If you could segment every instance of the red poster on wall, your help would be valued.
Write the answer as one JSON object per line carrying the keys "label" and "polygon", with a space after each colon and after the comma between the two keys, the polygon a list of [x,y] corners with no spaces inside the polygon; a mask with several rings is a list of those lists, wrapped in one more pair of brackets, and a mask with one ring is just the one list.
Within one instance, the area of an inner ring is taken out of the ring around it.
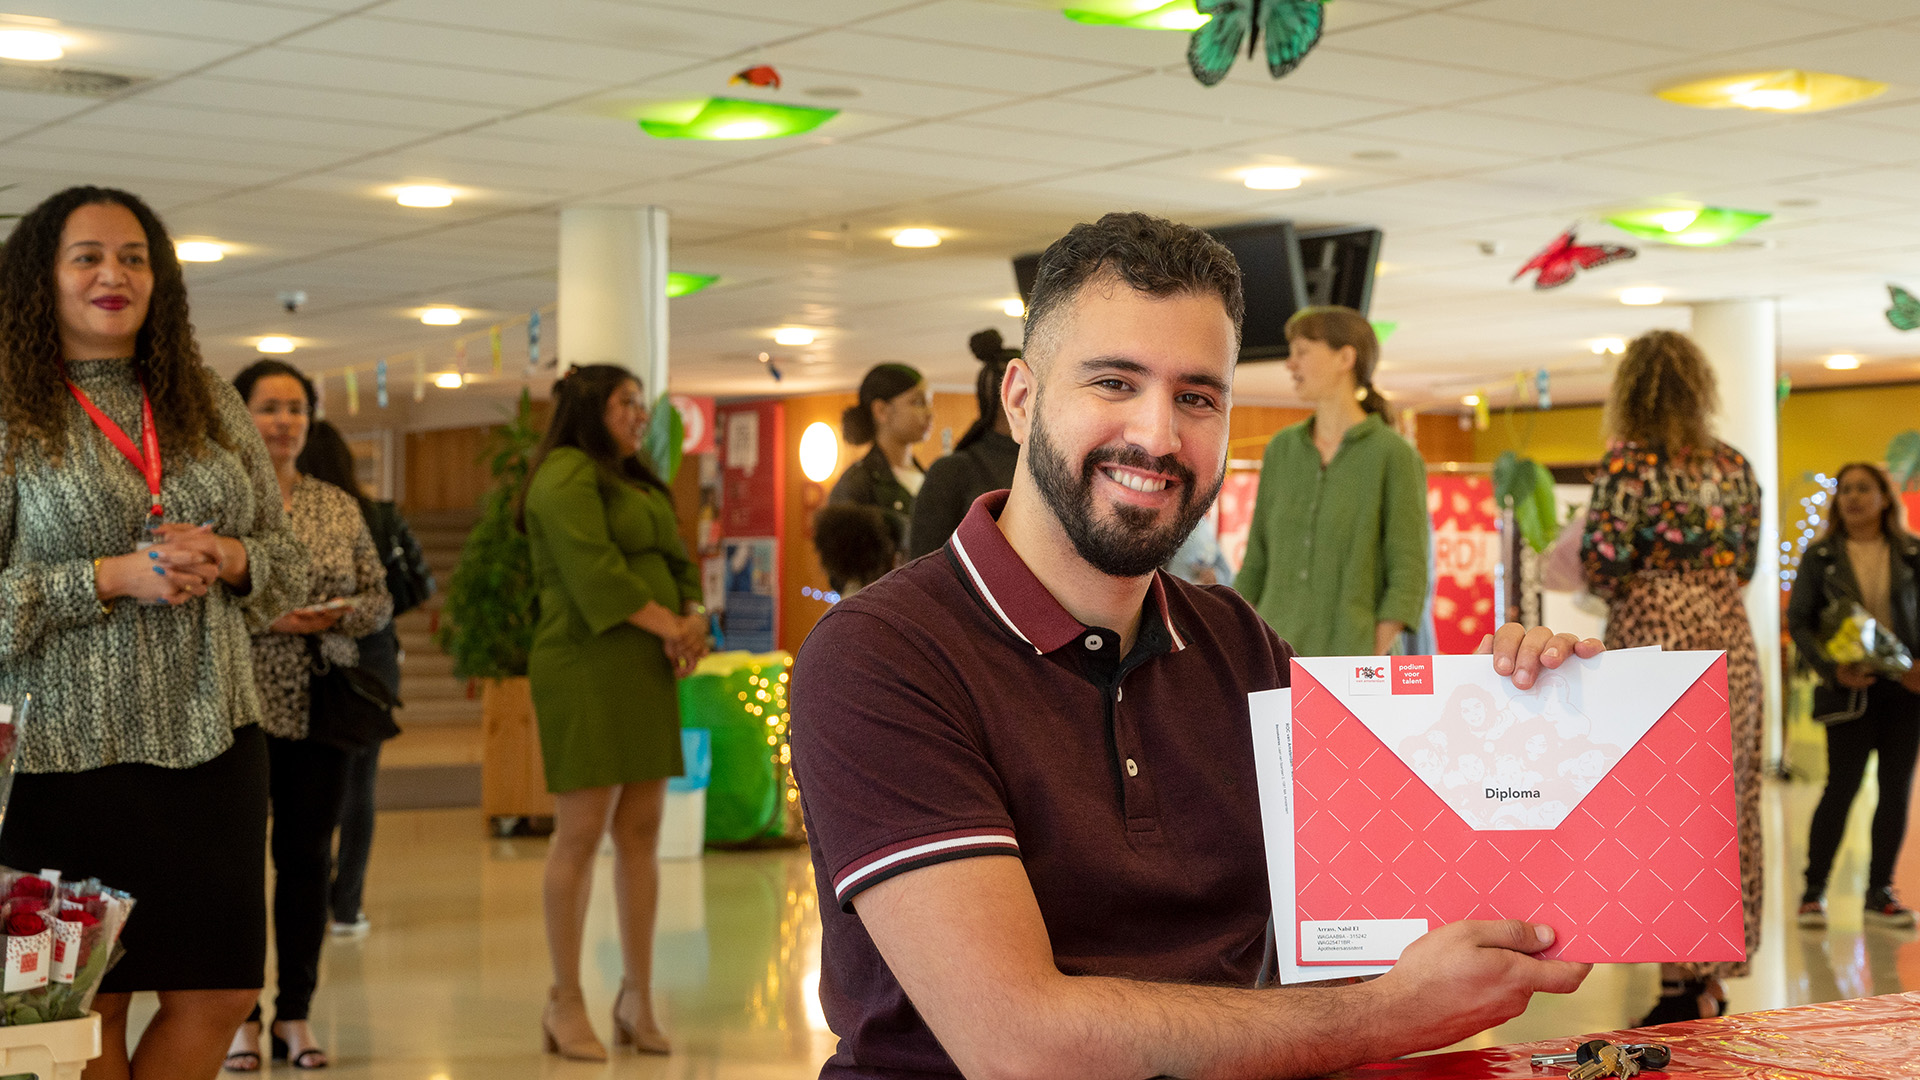
{"label": "red poster on wall", "polygon": [[[721,502],[718,526],[728,558],[725,623],[731,646],[738,628],[742,647],[771,650],[780,624],[781,554],[784,548],[784,518],[782,502],[785,485],[784,405],[776,400],[724,405],[715,412],[714,433],[721,464]],[[732,587],[736,579],[753,587],[739,591]]]}
{"label": "red poster on wall", "polygon": [[1244,560],[1259,477],[1259,470],[1235,470],[1229,472],[1222,485],[1216,504],[1218,536],[1219,546],[1229,565],[1237,572]]}
{"label": "red poster on wall", "polygon": [[1435,586],[1433,604],[1436,651],[1443,654],[1471,653],[1497,624],[1495,616],[1494,580],[1499,558],[1499,534],[1490,476],[1441,473],[1429,475],[1429,509],[1433,532]]}

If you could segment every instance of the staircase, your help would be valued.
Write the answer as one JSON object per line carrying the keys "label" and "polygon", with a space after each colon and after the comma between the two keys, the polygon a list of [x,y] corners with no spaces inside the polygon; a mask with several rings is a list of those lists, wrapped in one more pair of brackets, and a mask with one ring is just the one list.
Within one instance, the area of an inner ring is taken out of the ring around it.
{"label": "staircase", "polygon": [[383,747],[378,801],[382,809],[479,805],[479,766],[482,748],[481,705],[477,695],[469,697],[466,682],[453,676],[453,661],[433,641],[446,589],[467,535],[479,517],[477,509],[408,513],[407,520],[429,563],[439,591],[422,606],[399,617],[394,624],[402,647],[401,695],[405,705],[394,713],[403,733]]}

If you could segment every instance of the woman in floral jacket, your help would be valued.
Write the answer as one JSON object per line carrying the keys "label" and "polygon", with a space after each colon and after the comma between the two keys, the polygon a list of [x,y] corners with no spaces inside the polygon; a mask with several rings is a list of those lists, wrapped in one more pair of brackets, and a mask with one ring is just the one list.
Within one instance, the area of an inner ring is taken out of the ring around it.
{"label": "woman in floral jacket", "polygon": [[[1708,423],[1717,401],[1714,376],[1699,348],[1682,333],[1656,329],[1631,342],[1615,376],[1605,414],[1610,446],[1594,486],[1581,546],[1584,573],[1591,592],[1609,602],[1606,644],[1611,649],[1656,645],[1671,650],[1725,650],[1727,654],[1746,946],[1750,958],[1758,947],[1761,894],[1761,832],[1758,811],[1761,745],[1761,691],[1756,646],[1741,594],[1754,573],[1760,533],[1761,490],[1743,454],[1710,436]],[[1721,978],[1747,975],[1747,962],[1662,964],[1662,997],[1642,1025],[1714,1016],[1726,1008]]]}

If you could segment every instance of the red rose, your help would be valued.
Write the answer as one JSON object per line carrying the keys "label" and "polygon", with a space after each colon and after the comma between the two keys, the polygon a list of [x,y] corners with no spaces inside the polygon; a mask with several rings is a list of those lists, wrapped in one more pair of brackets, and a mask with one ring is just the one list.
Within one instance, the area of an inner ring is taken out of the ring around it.
{"label": "red rose", "polygon": [[100,921],[97,917],[83,910],[77,909],[71,909],[61,913],[59,917],[62,921],[80,923],[83,932],[85,928],[97,925]]}
{"label": "red rose", "polygon": [[20,896],[9,901],[9,910],[13,913],[38,913],[46,911],[48,907],[48,901],[36,897],[26,896]]}
{"label": "red rose", "polygon": [[17,879],[8,891],[7,898],[22,897],[31,897],[46,900],[54,895],[54,887],[52,883],[38,876],[26,875]]}
{"label": "red rose", "polygon": [[34,936],[47,931],[46,923],[39,914],[16,912],[8,917],[5,924],[5,929],[8,936],[19,937]]}

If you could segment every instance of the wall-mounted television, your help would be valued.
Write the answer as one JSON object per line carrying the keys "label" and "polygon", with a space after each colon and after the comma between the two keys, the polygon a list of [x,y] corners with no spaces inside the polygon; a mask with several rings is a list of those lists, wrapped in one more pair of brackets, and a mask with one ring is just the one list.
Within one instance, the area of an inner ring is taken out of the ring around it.
{"label": "wall-mounted television", "polygon": [[[1290,221],[1268,221],[1207,229],[1233,252],[1241,268],[1246,304],[1240,361],[1251,362],[1284,359],[1288,354],[1284,325],[1297,310],[1310,304],[1341,303],[1367,313],[1382,232],[1368,227],[1345,227],[1297,231]],[[1031,253],[1013,259],[1017,285],[1023,301],[1029,299],[1041,254]]]}

